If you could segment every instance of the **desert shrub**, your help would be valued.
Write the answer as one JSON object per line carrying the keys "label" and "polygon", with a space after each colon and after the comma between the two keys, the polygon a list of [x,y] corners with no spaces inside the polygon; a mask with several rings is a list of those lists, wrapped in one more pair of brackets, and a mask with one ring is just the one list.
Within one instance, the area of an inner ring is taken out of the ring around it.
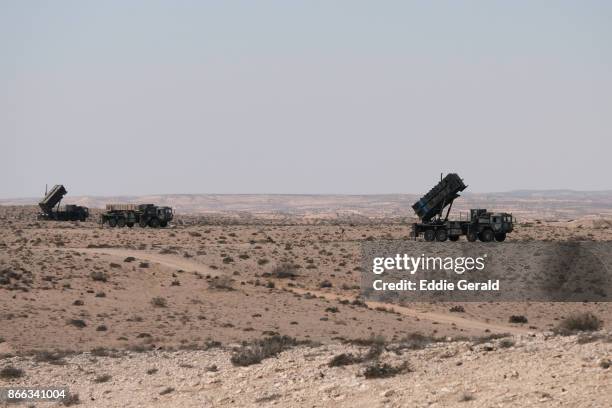
{"label": "desert shrub", "polygon": [[328,364],[329,367],[334,367],[350,365],[358,363],[361,361],[360,358],[351,353],[343,353],[333,357]]}
{"label": "desert shrub", "polygon": [[95,378],[94,381],[96,383],[103,383],[107,382],[112,378],[111,375],[107,374],[103,374]]}
{"label": "desert shrub", "polygon": [[158,296],[151,299],[151,303],[154,307],[158,307],[163,308],[167,307],[167,301],[165,298],[161,297]]}
{"label": "desert shrub", "polygon": [[68,322],[68,324],[80,329],[86,327],[87,325],[85,321],[81,319],[70,319]]}
{"label": "desert shrub", "polygon": [[91,279],[95,281],[103,282],[107,282],[108,278],[107,274],[101,271],[92,271],[90,275]]}
{"label": "desert shrub", "polygon": [[258,259],[257,263],[259,264],[257,265],[264,265],[270,262],[269,261],[269,260],[265,258],[260,258],[262,259]]}
{"label": "desert shrub", "polygon": [[236,366],[247,366],[260,363],[264,359],[276,356],[283,351],[291,348],[300,344],[306,344],[309,342],[299,341],[292,337],[275,335],[249,343],[245,343],[237,350],[233,354],[230,361]]}
{"label": "desert shrub", "polygon": [[319,283],[319,285],[320,288],[330,288],[332,287],[332,283],[330,281],[326,280],[323,281]]}
{"label": "desert shrub", "polygon": [[514,346],[515,344],[514,340],[508,338],[506,339],[501,339],[499,343],[499,347],[502,348],[509,348]]}
{"label": "desert shrub", "polygon": [[109,352],[106,348],[102,347],[97,347],[91,350],[91,354],[94,356],[100,357],[104,357],[109,356],[110,353]]}
{"label": "desert shrub", "polygon": [[512,336],[508,333],[491,333],[493,334],[485,335],[486,336],[473,337],[470,339],[474,345],[477,345],[486,343],[490,342],[493,340],[495,340],[509,337]]}
{"label": "desert shrub", "polygon": [[398,346],[399,349],[404,349],[417,350],[425,348],[429,344],[442,341],[441,339],[431,336],[424,335],[420,333],[412,333],[400,339]]}
{"label": "desert shrub", "polygon": [[234,261],[234,260],[231,256],[227,256],[222,259],[222,262],[226,264],[233,263]]}
{"label": "desert shrub", "polygon": [[167,387],[161,391],[160,392],[159,394],[161,395],[165,395],[173,392],[176,390],[172,387]]}
{"label": "desert shrub", "polygon": [[45,362],[50,364],[59,365],[63,365],[67,362],[63,359],[71,353],[67,351],[57,351],[53,352],[47,351],[40,351],[34,355],[34,361],[39,362]]}
{"label": "desert shrub", "polygon": [[297,275],[298,277],[296,265],[288,263],[284,263],[277,266],[273,269],[271,273],[273,277],[280,279],[291,278],[295,278]]}
{"label": "desert shrub", "polygon": [[528,323],[528,320],[526,316],[522,315],[511,315],[509,319],[509,322],[512,323]]}
{"label": "desert shrub", "polygon": [[132,256],[129,256],[124,259],[124,262],[128,263],[132,262],[136,260],[136,258]]}
{"label": "desert shrub", "polygon": [[150,266],[151,265],[147,262],[141,262],[139,265],[140,268],[149,268]]}
{"label": "desert shrub", "polygon": [[336,307],[327,307],[325,310],[325,312],[334,313],[338,313],[339,311],[340,310]]}
{"label": "desert shrub", "polygon": [[466,402],[471,401],[475,399],[475,396],[471,393],[466,391],[462,393],[459,398],[459,402]]}
{"label": "desert shrub", "polygon": [[558,334],[566,335],[582,331],[595,331],[600,329],[603,323],[597,316],[590,312],[586,312],[584,313],[580,313],[569,316],[559,323],[555,330]]}
{"label": "desert shrub", "polygon": [[69,393],[67,397],[61,400],[62,405],[67,406],[77,405],[81,403],[80,398],[78,393]]}
{"label": "desert shrub", "polygon": [[7,366],[0,370],[0,378],[5,379],[15,379],[20,378],[24,376],[24,370],[17,368],[13,366]]}
{"label": "desert shrub", "polygon": [[380,335],[374,335],[372,334],[369,338],[348,340],[348,342],[359,346],[384,346],[386,343],[384,336]]}
{"label": "desert shrub", "polygon": [[220,276],[212,279],[208,282],[209,289],[222,290],[234,290],[231,277],[225,276]]}
{"label": "desert shrub", "polygon": [[367,366],[364,370],[363,374],[366,379],[381,378],[387,378],[395,376],[406,372],[410,372],[411,370],[410,366],[405,362],[398,366],[393,366],[387,363],[383,363],[379,361],[377,361]]}
{"label": "desert shrub", "polygon": [[464,313],[465,311],[464,307],[460,305],[454,305],[456,306],[452,306],[449,310],[451,312],[460,313]]}

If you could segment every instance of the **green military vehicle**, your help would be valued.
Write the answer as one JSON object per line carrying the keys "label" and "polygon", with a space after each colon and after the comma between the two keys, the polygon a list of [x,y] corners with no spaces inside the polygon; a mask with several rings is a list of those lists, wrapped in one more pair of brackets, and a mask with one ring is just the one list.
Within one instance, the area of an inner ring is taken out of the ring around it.
{"label": "green military vehicle", "polygon": [[41,210],[37,218],[41,220],[68,221],[85,221],[89,216],[89,211],[87,207],[70,204],[62,206],[60,204],[62,199],[67,193],[66,188],[62,185],[55,185],[52,189],[46,192],[44,197],[38,204]]}
{"label": "green military vehicle", "polygon": [[[485,209],[471,209],[468,220],[449,220],[449,214],[454,200],[459,197],[459,193],[467,188],[462,179],[454,172],[445,177],[423,197],[412,206],[421,222],[413,224],[412,235],[415,239],[423,234],[425,241],[456,241],[464,234],[469,242],[473,242],[477,240],[484,242],[496,241],[501,242],[505,240],[507,234],[513,231],[514,219],[511,213],[496,213],[490,212]],[[446,206],[448,208],[443,218],[443,213]]]}
{"label": "green military vehicle", "polygon": [[130,228],[137,224],[143,228],[148,226],[152,228],[167,227],[168,223],[173,219],[173,212],[172,208],[164,206],[157,206],[153,204],[107,204],[106,208],[106,212],[101,215],[100,224],[107,224],[111,227],[117,227],[121,228],[126,226]]}

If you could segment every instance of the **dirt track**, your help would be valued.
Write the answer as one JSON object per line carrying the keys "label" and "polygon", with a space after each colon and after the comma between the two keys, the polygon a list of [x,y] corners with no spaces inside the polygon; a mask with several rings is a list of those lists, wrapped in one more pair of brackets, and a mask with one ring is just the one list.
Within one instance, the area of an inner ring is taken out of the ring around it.
{"label": "dirt track", "polygon": [[[391,308],[396,312],[403,315],[435,322],[443,323],[467,329],[486,330],[499,333],[526,334],[532,331],[525,328],[497,324],[467,319],[455,315],[431,312],[424,312],[388,303],[365,301],[370,308]],[[186,271],[193,271],[214,276],[221,276],[219,272],[211,269],[203,264],[174,256],[135,250],[112,248],[95,249],[91,248],[66,248],[65,250],[108,255],[118,258],[125,258],[131,256],[141,260],[157,263],[172,269],[182,269]],[[306,289],[293,288],[283,285],[285,289],[298,294],[304,294],[308,293],[331,300],[354,300],[354,297],[343,296],[312,289]]]}

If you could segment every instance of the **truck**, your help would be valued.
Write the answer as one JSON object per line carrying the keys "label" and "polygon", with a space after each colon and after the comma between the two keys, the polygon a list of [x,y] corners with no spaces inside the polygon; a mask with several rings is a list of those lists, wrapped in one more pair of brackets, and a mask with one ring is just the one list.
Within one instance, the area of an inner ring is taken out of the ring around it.
{"label": "truck", "polygon": [[121,228],[125,226],[131,228],[137,224],[143,228],[148,226],[152,228],[166,227],[173,218],[173,211],[171,207],[163,206],[157,206],[153,204],[106,204],[106,212],[101,215],[100,220],[101,225],[107,224],[111,227],[117,227]]}
{"label": "truck", "polygon": [[[471,209],[467,219],[450,220],[449,216],[453,203],[467,187],[461,178],[455,173],[451,173],[442,178],[439,183],[435,186],[424,196],[419,199],[412,207],[420,222],[414,223],[412,227],[412,236],[415,240],[422,235],[427,242],[437,241],[442,242],[447,240],[458,241],[461,236],[465,236],[469,242],[482,241],[480,242],[504,241],[508,233],[513,232],[514,219],[511,213],[501,213],[490,212],[485,209]],[[447,212],[443,215],[445,208]]]}
{"label": "truck", "polygon": [[60,205],[62,199],[67,193],[66,188],[62,185],[56,185],[50,190],[45,192],[45,197],[38,204],[41,210],[37,218],[41,220],[72,221],[85,221],[89,216],[89,210],[87,207],[70,204],[63,206]]}

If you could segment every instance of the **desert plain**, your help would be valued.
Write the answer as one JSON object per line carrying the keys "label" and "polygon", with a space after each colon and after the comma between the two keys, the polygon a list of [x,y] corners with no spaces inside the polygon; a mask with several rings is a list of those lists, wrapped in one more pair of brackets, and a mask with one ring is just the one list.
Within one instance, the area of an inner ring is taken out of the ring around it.
{"label": "desert plain", "polygon": [[[96,223],[101,210],[94,210],[87,222],[53,222],[36,220],[36,206],[4,202],[0,209],[0,387],[68,387],[71,397],[60,402],[21,402],[25,406],[71,405],[100,407],[335,406],[360,407],[384,406],[465,407],[563,406],[604,407],[612,405],[612,305],[608,302],[456,302],[398,303],[370,302],[360,297],[361,261],[360,245],[365,241],[409,239],[411,215],[396,198],[384,197],[394,211],[376,211],[378,204],[367,200],[343,205],[334,197],[306,205],[304,196],[278,207],[277,199],[239,197],[240,206],[224,213],[222,206],[196,210],[193,202],[177,213],[169,228],[110,228]],[[576,205],[578,198],[563,196],[538,206],[523,197],[492,197],[498,209],[513,208],[519,222],[507,242],[607,242],[612,240],[612,216],[605,197],[596,196],[588,207]],[[596,325],[569,327],[566,322],[583,316],[595,318]],[[339,209],[325,211],[333,201]]]}

